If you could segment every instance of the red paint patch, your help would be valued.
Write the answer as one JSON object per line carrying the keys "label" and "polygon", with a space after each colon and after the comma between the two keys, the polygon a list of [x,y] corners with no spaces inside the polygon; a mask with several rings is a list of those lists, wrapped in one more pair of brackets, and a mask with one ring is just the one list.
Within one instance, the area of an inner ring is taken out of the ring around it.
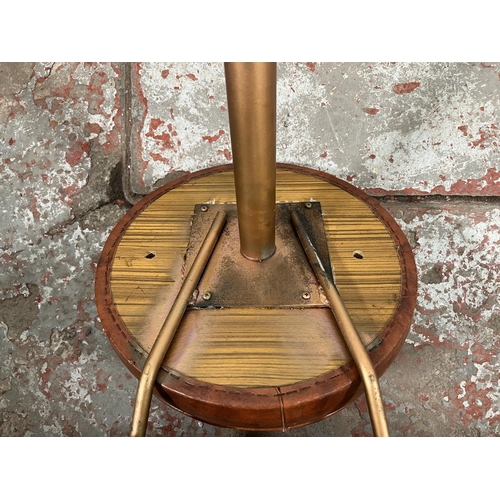
{"label": "red paint patch", "polygon": [[108,382],[112,374],[106,373],[101,369],[100,369],[95,373],[96,381],[96,388],[98,392],[102,392],[103,393],[106,391],[108,386]]}
{"label": "red paint patch", "polygon": [[212,143],[218,140],[221,136],[225,134],[225,131],[221,129],[220,131],[219,129],[219,133],[213,136],[202,136],[202,139],[207,142]]}
{"label": "red paint patch", "polygon": [[362,108],[362,112],[363,111],[367,114],[372,115],[376,115],[379,111],[379,109],[375,108]]}
{"label": "red paint patch", "polygon": [[360,412],[364,414],[368,413],[368,406],[366,400],[364,396],[363,396],[356,400],[355,404],[358,408]]}
{"label": "red paint patch", "polygon": [[175,145],[172,140],[171,136],[168,132],[156,133],[159,127],[165,124],[165,122],[158,118],[152,118],[151,121],[149,130],[146,134],[147,137],[152,137],[152,138],[161,142],[164,148],[169,149],[174,149]]}
{"label": "red paint patch", "polygon": [[169,163],[168,160],[159,154],[155,153],[149,153],[149,155],[153,160],[158,161],[165,163]]}
{"label": "red paint patch", "polygon": [[8,144],[12,146],[16,141],[12,138],[10,138],[8,142]]}
{"label": "red paint patch", "polygon": [[375,154],[371,154],[369,157],[369,159],[373,159],[372,160],[376,158],[376,155]]}
{"label": "red paint patch", "polygon": [[167,78],[169,74],[169,70],[167,69],[165,69],[161,71],[161,76],[165,79]]}
{"label": "red paint patch", "polygon": [[468,130],[468,126],[466,125],[461,125],[463,126],[459,126],[458,129],[459,130],[463,133],[464,136],[467,136],[468,131],[466,130]]}
{"label": "red paint patch", "polygon": [[483,63],[481,63],[482,68],[493,68],[493,65],[487,65]]}
{"label": "red paint patch", "polygon": [[[57,356],[51,356],[45,360],[47,364],[45,368],[40,367],[39,371],[40,377],[40,389],[42,393],[46,396],[51,398],[50,388],[55,388],[57,392],[57,385],[52,382],[58,379],[58,375],[54,373],[61,364],[63,364],[64,360]],[[44,360],[41,360],[42,363]],[[59,395],[62,397],[62,394]]]}
{"label": "red paint patch", "polygon": [[103,145],[103,150],[104,154],[112,154],[112,153],[117,151],[118,147],[119,147],[120,137],[116,129],[114,130],[108,134],[106,134],[106,138],[107,140]]}
{"label": "red paint patch", "polygon": [[396,84],[393,88],[393,90],[397,95],[409,93],[413,91],[420,86],[420,82],[409,82],[408,83],[404,83]]}
{"label": "red paint patch", "polygon": [[98,134],[101,132],[101,128],[99,124],[95,123],[86,123],[84,126],[84,131],[87,135],[94,134]]}
{"label": "red paint patch", "polygon": [[[496,415],[491,417],[486,418],[487,411],[492,409],[492,401],[489,397],[491,390],[487,388],[479,389],[476,384],[469,380],[465,380],[462,388],[458,383],[454,383],[454,393],[455,397],[452,400],[456,409],[463,411],[462,422],[467,425],[477,420],[484,419],[491,425],[497,424],[500,420],[500,415]],[[461,398],[457,397],[465,392]],[[469,405],[464,405],[465,401]]]}
{"label": "red paint patch", "polygon": [[[424,325],[418,325],[414,324],[412,328],[413,328],[414,332],[422,336],[427,339],[426,345],[430,345],[437,348],[442,348],[450,350],[463,351],[467,351],[466,347],[459,345],[451,340],[446,338],[440,340],[439,335],[432,328],[428,328]],[[423,316],[427,316],[433,311],[422,308],[416,307]]]}
{"label": "red paint patch", "polygon": [[[366,193],[372,196],[385,196],[397,193],[398,194],[413,196],[412,195],[426,196],[429,195],[447,195],[451,194],[460,195],[469,195],[496,196],[500,195],[500,172],[494,168],[489,168],[486,175],[479,179],[475,179],[459,180],[452,185],[448,191],[444,186],[436,186],[429,192],[424,191],[412,188],[406,188],[402,190],[398,190],[392,191],[379,188],[366,188]],[[486,185],[482,186],[485,180]]]}
{"label": "red paint patch", "polygon": [[306,65],[308,69],[312,72],[315,72],[316,64],[317,63],[310,62],[306,62]]}
{"label": "red paint patch", "polygon": [[85,300],[82,300],[78,302],[77,308],[78,314],[78,318],[80,322],[90,321],[91,319],[89,315],[85,310],[85,306],[86,302]]}
{"label": "red paint patch", "polygon": [[325,158],[327,157],[327,153],[326,151],[321,154],[320,155],[321,158]]}
{"label": "red paint patch", "polygon": [[74,145],[69,148],[65,158],[68,163],[72,168],[79,164],[83,155],[87,152],[89,147],[89,143],[84,143],[80,141]]}
{"label": "red paint patch", "polygon": [[483,149],[484,149],[484,145],[483,143],[487,140],[493,137],[496,137],[496,133],[486,130],[482,127],[479,132],[480,132],[480,138],[476,140],[471,143],[472,147],[476,147],[479,146]]}
{"label": "red paint patch", "polygon": [[497,351],[484,351],[482,344],[474,344],[471,346],[471,350],[473,358],[474,363],[481,364],[488,363],[492,363],[493,359],[497,356]]}
{"label": "red paint patch", "polygon": [[74,204],[73,203],[73,199],[74,195],[81,191],[81,189],[77,187],[77,183],[76,182],[71,185],[67,187],[62,190],[68,199],[66,202],[70,205]]}
{"label": "red paint patch", "polygon": [[193,81],[197,81],[198,80],[196,76],[195,75],[190,73],[191,74],[187,74],[186,76]]}

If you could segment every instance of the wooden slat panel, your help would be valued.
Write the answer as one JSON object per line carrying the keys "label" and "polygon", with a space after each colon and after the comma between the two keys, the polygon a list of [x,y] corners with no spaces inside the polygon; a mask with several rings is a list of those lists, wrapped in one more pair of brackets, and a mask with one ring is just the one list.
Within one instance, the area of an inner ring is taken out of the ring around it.
{"label": "wooden slat panel", "polygon": [[[246,387],[284,385],[312,378],[344,364],[349,357],[328,309],[280,310],[225,309],[214,311],[190,311],[181,325],[165,363],[186,376],[218,384]],[[191,219],[195,203],[235,203],[233,172],[222,172],[203,177],[179,186],[157,199],[135,219],[127,229],[117,248],[111,271],[111,293],[117,310],[130,333],[145,350],[149,351],[181,280],[183,259],[189,239]],[[321,201],[332,263],[338,288],[367,346],[374,340],[392,315],[400,297],[401,271],[396,249],[388,231],[366,204],[340,188],[320,179],[292,171],[277,170],[277,202]],[[363,259],[353,258],[353,251],[363,251]],[[152,251],[155,258],[144,257]]]}

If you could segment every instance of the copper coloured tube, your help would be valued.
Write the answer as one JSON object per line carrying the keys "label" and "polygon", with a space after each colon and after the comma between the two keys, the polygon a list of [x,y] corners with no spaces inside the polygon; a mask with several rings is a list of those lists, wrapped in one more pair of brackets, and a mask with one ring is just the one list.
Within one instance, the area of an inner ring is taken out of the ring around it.
{"label": "copper coloured tube", "polygon": [[363,383],[374,434],[378,437],[387,437],[389,434],[378,378],[370,358],[363,344],[348,312],[330,276],[326,271],[320,258],[298,213],[292,210],[291,219],[297,232],[299,239],[318,280],[326,295],[333,314],[348,348],[359,372]]}
{"label": "copper coloured tube", "polygon": [[144,365],[139,382],[133,416],[130,437],[136,437],[145,436],[153,391],[158,372],[190,300],[216,244],[226,221],[226,212],[218,212],[186,277],[152,348]]}
{"label": "copper coloured tube", "polygon": [[270,258],[275,253],[275,214],[276,192],[276,63],[233,63],[225,63],[225,72],[232,150],[241,253],[249,260],[260,261]]}

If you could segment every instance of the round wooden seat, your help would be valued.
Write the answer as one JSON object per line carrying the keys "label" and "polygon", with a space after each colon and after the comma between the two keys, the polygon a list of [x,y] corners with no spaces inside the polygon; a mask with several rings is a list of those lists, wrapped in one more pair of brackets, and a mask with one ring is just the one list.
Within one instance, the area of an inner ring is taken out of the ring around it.
{"label": "round wooden seat", "polygon": [[[327,304],[317,307],[235,307],[203,309],[188,308],[165,358],[156,382],[156,396],[178,410],[210,424],[249,430],[283,430],[316,422],[342,409],[362,392],[360,377],[329,308]],[[234,182],[230,164],[183,176],[147,195],[129,211],[112,232],[101,255],[96,275],[96,299],[100,317],[113,346],[129,370],[138,377],[181,283],[195,204],[235,203]],[[358,189],[328,174],[301,167],[278,164],[276,202],[281,203],[320,201],[331,261],[338,290],[368,351],[378,375],[382,375],[404,343],[415,305],[417,285],[415,264],[409,244],[398,225],[381,206]]]}

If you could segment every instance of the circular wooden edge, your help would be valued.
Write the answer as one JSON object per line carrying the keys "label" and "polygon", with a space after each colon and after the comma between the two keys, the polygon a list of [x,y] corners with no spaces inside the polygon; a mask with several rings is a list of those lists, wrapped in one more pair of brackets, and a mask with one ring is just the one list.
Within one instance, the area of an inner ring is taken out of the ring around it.
{"label": "circular wooden edge", "polygon": [[[285,430],[313,423],[328,417],[344,408],[362,393],[362,388],[358,371],[352,361],[336,369],[309,380],[281,387],[240,388],[205,383],[163,367],[159,375],[155,393],[158,397],[178,411],[210,424],[246,430]],[[278,163],[277,168],[288,170],[318,178],[338,187],[359,199],[367,205],[388,230],[396,246],[401,268],[401,292],[399,301],[392,316],[376,339],[368,348],[372,362],[380,377],[394,360],[404,343],[410,326],[416,303],[417,291],[417,271],[412,251],[407,239],[401,229],[389,213],[375,200],[356,187],[327,173],[300,166]],[[130,209],[111,232],[101,254],[96,271],[95,290],[97,309],[104,328],[115,350],[126,366],[136,377],[140,377],[142,365],[148,354],[135,341],[121,319],[113,303],[110,285],[110,271],[116,249],[123,235],[134,219],[152,203],[168,191],[197,178],[232,170],[232,164],[218,166],[187,174],[168,183],[147,195]]]}

